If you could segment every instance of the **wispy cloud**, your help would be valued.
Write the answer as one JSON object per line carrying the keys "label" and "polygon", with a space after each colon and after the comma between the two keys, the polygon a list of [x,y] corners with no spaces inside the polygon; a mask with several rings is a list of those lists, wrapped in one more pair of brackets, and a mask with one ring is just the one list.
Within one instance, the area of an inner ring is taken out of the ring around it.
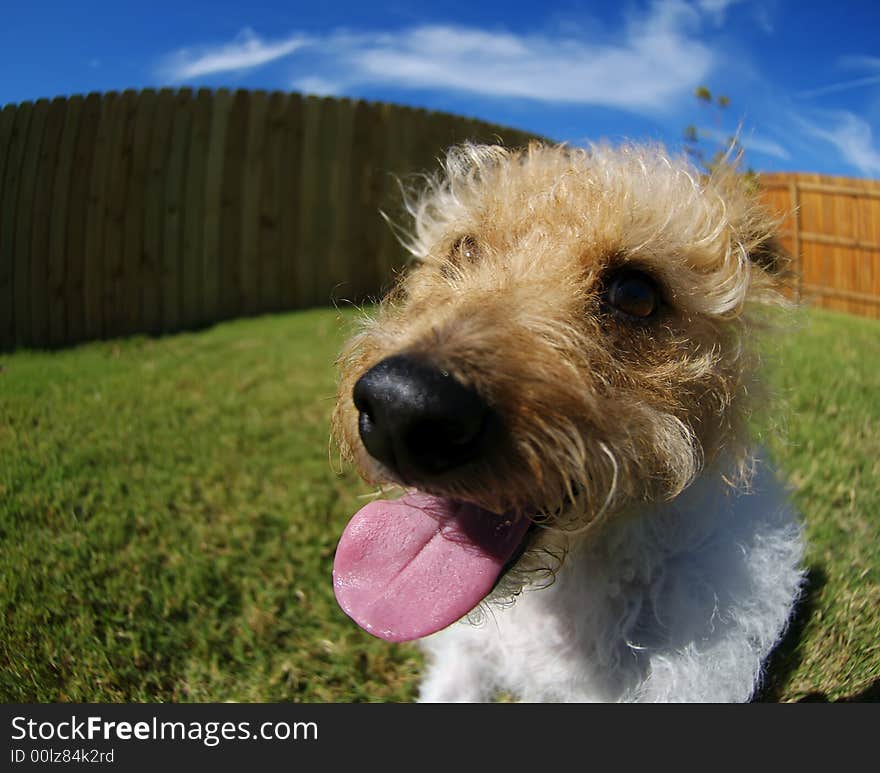
{"label": "wispy cloud", "polygon": [[696,6],[715,27],[721,27],[727,22],[728,12],[734,6],[749,6],[746,12],[754,24],[766,35],[771,35],[774,31],[773,16],[775,12],[776,0],[760,0],[756,3],[749,0],[695,0]]}
{"label": "wispy cloud", "polygon": [[290,84],[294,89],[303,93],[321,96],[337,96],[342,94],[344,90],[340,83],[323,78],[319,76],[305,76]]}
{"label": "wispy cloud", "polygon": [[838,82],[814,89],[806,91],[800,93],[799,96],[803,98],[812,98],[841,92],[873,85],[880,84],[880,73],[875,75],[871,75],[849,80]]}
{"label": "wispy cloud", "polygon": [[179,49],[163,58],[157,69],[160,75],[175,83],[220,73],[244,71],[259,67],[288,56],[310,43],[309,39],[303,35],[295,34],[281,40],[266,41],[257,36],[251,29],[245,28],[232,42],[218,45]]}
{"label": "wispy cloud", "polygon": [[742,0],[697,0],[697,5],[700,10],[710,16],[713,22],[717,25],[723,24],[728,9],[732,6],[744,1]]}
{"label": "wispy cloud", "polygon": [[769,138],[757,135],[754,131],[740,131],[734,135],[725,133],[717,129],[705,127],[698,127],[698,135],[708,138],[722,146],[728,144],[733,135],[745,151],[749,153],[753,153],[780,159],[786,161],[791,159],[791,154],[783,145]]}
{"label": "wispy cloud", "polygon": [[292,34],[280,40],[267,41],[246,29],[231,43],[182,49],[163,58],[157,72],[174,83],[226,72],[247,71],[283,59],[289,63],[286,86],[324,93],[345,94],[365,85],[452,91],[489,97],[530,99],[547,103],[610,106],[638,112],[655,112],[671,108],[675,102],[689,98],[694,87],[707,80],[719,57],[701,38],[701,28],[708,18],[723,12],[734,0],[700,0],[705,7],[680,0],[653,0],[647,7],[633,13],[619,29],[605,32],[601,38],[569,34],[523,34],[458,25],[421,25],[395,32],[332,31],[323,35]]}
{"label": "wispy cloud", "polygon": [[494,97],[525,98],[544,102],[601,105],[640,111],[660,111],[689,92],[707,77],[715,63],[713,50],[699,39],[700,13],[681,0],[656,0],[645,15],[634,17],[608,42],[538,34],[524,35],[451,25],[421,25],[393,35],[332,35],[322,42],[320,65],[328,69],[321,76],[350,87],[366,84],[459,91]]}
{"label": "wispy cloud", "polygon": [[848,111],[840,111],[823,115],[820,123],[800,117],[795,119],[806,133],[835,147],[845,161],[861,171],[865,175],[880,175],[880,149],[875,144],[871,126],[863,119]]}
{"label": "wispy cloud", "polygon": [[880,71],[880,57],[869,55],[848,55],[840,59],[839,65],[842,67],[857,69],[864,69]]}
{"label": "wispy cloud", "polygon": [[797,96],[808,99],[880,84],[880,58],[872,56],[860,55],[851,55],[841,59],[837,64],[838,68],[867,71],[867,74],[855,78],[851,78],[822,86],[802,92]]}

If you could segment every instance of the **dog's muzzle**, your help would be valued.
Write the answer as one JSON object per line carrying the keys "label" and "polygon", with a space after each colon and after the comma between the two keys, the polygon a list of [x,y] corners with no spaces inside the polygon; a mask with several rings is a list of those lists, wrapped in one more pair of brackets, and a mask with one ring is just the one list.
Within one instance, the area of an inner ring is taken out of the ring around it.
{"label": "dog's muzzle", "polygon": [[492,410],[476,391],[421,357],[399,354],[382,360],[361,376],[354,386],[353,399],[359,414],[359,433],[364,446],[370,455],[407,482],[435,478],[465,465],[483,452],[493,414]]}

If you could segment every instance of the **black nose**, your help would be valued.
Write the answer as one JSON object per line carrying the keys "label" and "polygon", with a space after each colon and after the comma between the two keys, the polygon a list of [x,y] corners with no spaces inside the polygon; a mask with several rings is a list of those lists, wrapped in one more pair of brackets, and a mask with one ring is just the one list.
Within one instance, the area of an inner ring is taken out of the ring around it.
{"label": "black nose", "polygon": [[482,451],[491,409],[476,391],[423,359],[407,355],[395,355],[381,361],[365,373],[356,383],[353,392],[354,403],[359,412],[359,434],[369,454],[402,476],[404,480],[436,475],[460,466],[477,456]]}

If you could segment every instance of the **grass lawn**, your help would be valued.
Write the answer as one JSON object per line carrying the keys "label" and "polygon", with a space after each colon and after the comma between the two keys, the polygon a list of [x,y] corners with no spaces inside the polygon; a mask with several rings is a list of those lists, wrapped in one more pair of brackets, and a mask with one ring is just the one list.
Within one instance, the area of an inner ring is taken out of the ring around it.
{"label": "grass lawn", "polygon": [[[361,631],[336,607],[331,585],[332,556],[338,536],[366,490],[350,469],[340,474],[328,444],[328,417],[334,393],[333,362],[347,323],[335,311],[314,311],[231,322],[197,333],[96,343],[57,353],[23,352],[0,356],[0,697],[12,701],[377,701],[412,699],[421,661],[414,646],[382,643]],[[785,441],[773,432],[766,438],[794,488],[808,527],[810,582],[799,617],[774,661],[766,699],[878,697],[880,658],[880,323],[814,310],[775,356],[775,379],[790,408]]]}

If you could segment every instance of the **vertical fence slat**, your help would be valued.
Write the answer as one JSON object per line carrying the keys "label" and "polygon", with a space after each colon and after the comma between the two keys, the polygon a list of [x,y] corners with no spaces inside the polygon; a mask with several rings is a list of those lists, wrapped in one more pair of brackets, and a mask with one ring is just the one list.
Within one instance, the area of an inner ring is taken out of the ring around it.
{"label": "vertical fence slat", "polygon": [[[822,284],[826,287],[837,287],[837,268],[835,264],[835,256],[836,248],[830,245],[821,244],[817,246],[822,258]],[[815,230],[820,233],[825,234],[829,233],[829,227],[833,222],[834,218],[833,205],[833,197],[823,196],[819,193],[816,197],[815,209],[817,226]],[[841,311],[845,302],[840,299],[831,299],[831,307]],[[818,175],[810,175],[812,182],[816,183],[820,181]]]}
{"label": "vertical fence slat", "polygon": [[[870,286],[870,274],[865,274],[865,269],[869,269],[864,260],[869,256],[869,251],[860,249],[855,251],[850,265],[849,276],[850,287],[857,290],[862,284],[862,277],[868,281],[864,281],[865,286]],[[851,210],[853,238],[858,241],[867,241],[863,225],[861,204],[864,199],[860,195],[851,200]],[[854,309],[855,313],[864,314],[864,303],[859,305]],[[858,187],[865,189],[864,183]]]}
{"label": "vertical fence slat", "polygon": [[15,303],[15,226],[22,166],[33,109],[33,105],[27,101],[10,112],[8,106],[3,113],[5,121],[9,121],[9,115],[12,111],[12,124],[6,144],[4,171],[0,193],[0,346],[11,349],[15,343],[15,316],[18,312]]}
{"label": "vertical fence slat", "polygon": [[75,343],[86,339],[86,300],[85,296],[87,233],[94,159],[97,144],[96,140],[102,113],[102,101],[100,93],[91,93],[85,98],[76,144],[71,182],[68,224],[66,235],[65,275],[66,343]]}
{"label": "vertical fence slat", "polygon": [[296,267],[295,277],[296,291],[296,308],[306,308],[314,304],[317,263],[316,248],[318,225],[317,213],[321,205],[318,195],[321,173],[321,163],[319,141],[319,135],[323,128],[321,120],[322,106],[321,100],[313,95],[303,99],[302,110],[303,131],[302,136],[300,188],[296,246],[294,251]]}
{"label": "vertical fence slat", "polygon": [[281,201],[280,215],[281,219],[281,269],[282,285],[281,302],[284,308],[297,308],[301,293],[300,284],[301,232],[304,210],[302,181],[304,177],[303,153],[305,148],[304,102],[300,94],[291,94],[287,97],[284,115],[284,132],[282,142],[280,189]]}
{"label": "vertical fence slat", "polygon": [[[835,196],[833,200],[833,229],[839,235],[853,240],[856,236],[856,224],[854,220],[854,206],[856,199],[851,196]],[[836,279],[838,286],[848,291],[857,291],[858,285],[855,280],[853,268],[857,265],[859,250],[846,248],[835,249]],[[852,313],[860,308],[860,304],[848,301],[845,308],[847,312]]]}
{"label": "vertical fence slat", "polygon": [[128,318],[126,285],[128,280],[124,258],[124,224],[128,199],[134,139],[134,126],[138,95],[134,90],[127,90],[120,96],[114,116],[110,152],[111,156],[107,171],[107,198],[105,204],[104,233],[104,256],[103,315],[102,334],[106,339],[128,331]]}
{"label": "vertical fence slat", "polygon": [[[864,238],[876,244],[880,244],[880,199],[872,199],[865,197],[863,201],[863,208],[862,221],[865,225]],[[880,299],[880,251],[870,251],[867,256],[865,262],[865,271],[866,279],[863,285],[868,293]],[[871,305],[868,313],[875,318],[880,318],[880,303]],[[874,182],[873,190],[880,191],[880,185]]]}
{"label": "vertical fence slat", "polygon": [[801,231],[800,210],[800,196],[797,181],[792,181],[789,188],[791,219],[793,231],[793,256],[795,261],[796,281],[796,298],[799,303],[803,295],[803,258],[801,240],[800,235]]}
{"label": "vertical fence slat", "polygon": [[261,269],[259,280],[259,303],[262,310],[274,312],[281,310],[284,279],[282,270],[283,251],[281,221],[282,213],[282,181],[285,176],[293,173],[284,169],[284,139],[285,135],[286,99],[284,93],[276,91],[269,96],[266,117],[266,135],[261,162],[262,173],[260,182],[257,242],[258,246],[257,261]]}
{"label": "vertical fence slat", "polygon": [[202,265],[204,274],[203,301],[205,318],[212,321],[218,319],[220,312],[220,280],[221,220],[223,204],[222,193],[228,128],[232,106],[232,96],[228,90],[222,89],[215,93],[210,129],[208,153],[206,161],[205,204]]}
{"label": "vertical fence slat", "polygon": [[[392,112],[391,105],[381,103],[380,108],[386,136],[383,156],[378,161],[383,178],[383,196],[380,206],[382,223],[377,256],[378,269],[382,277],[381,283],[370,289],[370,293],[374,298],[387,283],[391,276],[398,244],[392,227],[400,222],[400,196],[398,184],[401,168],[399,160],[405,153],[406,134],[402,129],[404,124]],[[386,222],[385,217],[391,222]]]}
{"label": "vertical fence slat", "polygon": [[412,154],[413,137],[412,122],[414,111],[407,109],[401,109],[391,105],[382,105],[382,111],[387,134],[386,151],[383,157],[381,171],[385,178],[384,189],[385,193],[381,208],[390,222],[382,222],[380,249],[381,260],[379,269],[383,280],[370,290],[375,298],[390,287],[393,275],[405,262],[407,255],[395,230],[404,226],[405,220],[401,187],[408,184],[406,176],[414,171],[409,162]]}
{"label": "vertical fence slat", "polygon": [[332,300],[333,288],[330,272],[330,250],[333,243],[333,231],[338,213],[338,202],[333,201],[333,183],[330,171],[330,160],[335,152],[339,119],[338,101],[324,97],[315,101],[317,135],[313,137],[315,164],[309,179],[309,197],[304,196],[303,201],[308,203],[303,209],[308,223],[306,249],[299,256],[300,261],[309,266],[309,277],[306,286],[305,306],[324,306]]}
{"label": "vertical fence slat", "polygon": [[144,255],[145,231],[144,214],[150,175],[150,149],[158,96],[154,90],[148,88],[137,95],[132,118],[133,125],[129,132],[132,138],[132,146],[129,163],[126,204],[122,224],[123,253],[121,262],[123,281],[120,296],[120,332],[129,333],[145,331],[148,316],[145,312],[144,299]]}
{"label": "vertical fence slat", "polygon": [[141,294],[144,331],[155,335],[163,329],[164,304],[163,289],[165,195],[165,179],[175,101],[175,93],[170,89],[162,89],[157,93],[149,148],[143,219],[144,236],[141,258]]}
{"label": "vertical fence slat", "polygon": [[[803,270],[804,284],[821,284],[823,280],[823,266],[821,254],[816,253],[818,245],[804,241],[802,245]],[[816,201],[816,194],[811,192],[802,190],[799,198],[800,206],[800,220],[802,228],[806,231],[806,224],[810,224],[815,227],[817,222]]]}
{"label": "vertical fence slat", "polygon": [[354,149],[351,166],[352,186],[349,206],[353,212],[352,222],[357,224],[357,240],[349,243],[349,251],[347,272],[349,276],[348,285],[351,299],[359,303],[382,283],[382,265],[379,253],[382,247],[381,232],[385,226],[380,215],[383,199],[385,177],[380,168],[384,155],[386,139],[382,112],[378,105],[360,102],[355,117]]}
{"label": "vertical fence slat", "polygon": [[58,346],[67,340],[67,302],[65,287],[70,282],[67,260],[68,215],[71,199],[71,180],[83,103],[83,97],[75,96],[67,100],[61,136],[59,142],[51,205],[51,223],[49,231],[48,262],[49,345]]}
{"label": "vertical fence slat", "polygon": [[203,285],[205,281],[203,261],[203,248],[205,201],[205,185],[212,106],[212,95],[207,89],[200,89],[192,106],[192,119],[189,150],[185,175],[184,212],[185,217],[181,258],[183,264],[181,324],[187,328],[206,322],[203,299]]}
{"label": "vertical fence slat", "polygon": [[32,236],[35,225],[33,214],[41,149],[45,134],[50,104],[48,100],[42,99],[35,102],[26,140],[25,153],[22,166],[15,227],[15,266],[14,270],[15,284],[15,340],[17,346],[29,346],[35,343],[31,316],[32,278],[31,273],[32,251]]}
{"label": "vertical fence slat", "polygon": [[101,338],[103,307],[102,301],[104,270],[103,260],[105,203],[107,196],[107,179],[106,172],[110,159],[110,146],[115,115],[120,98],[119,94],[111,92],[103,96],[95,142],[87,214],[84,271],[84,338],[89,339]]}
{"label": "vertical fence slat", "polygon": [[241,305],[241,237],[242,215],[241,204],[244,154],[247,132],[248,110],[248,93],[242,90],[235,92],[229,118],[226,141],[222,188],[220,234],[220,319],[227,319],[235,316]]}
{"label": "vertical fence slat", "polygon": [[240,313],[253,314],[261,310],[261,275],[259,235],[260,229],[261,182],[264,164],[263,159],[266,143],[266,122],[268,106],[268,96],[263,90],[249,93],[249,110],[244,153],[242,177],[240,267],[241,287]]}
{"label": "vertical fence slat", "polygon": [[184,88],[175,96],[163,195],[164,207],[164,233],[161,265],[162,307],[162,329],[166,332],[177,331],[180,326],[183,293],[181,252],[183,243],[184,208],[184,176],[186,168],[189,142],[192,104],[192,91]]}
{"label": "vertical fence slat", "polygon": [[10,141],[13,131],[15,120],[16,106],[12,104],[6,104],[0,112],[0,184],[4,180],[7,161],[9,153]]}
{"label": "vertical fence slat", "polygon": [[332,216],[326,233],[327,253],[325,285],[320,291],[334,304],[344,303],[352,299],[354,279],[358,264],[354,254],[363,237],[361,214],[357,209],[356,192],[359,188],[360,180],[353,143],[355,139],[358,117],[363,111],[363,101],[337,100],[324,106],[334,111],[336,131],[334,147],[329,156],[325,173],[327,181],[325,206],[330,208]]}
{"label": "vertical fence slat", "polygon": [[48,346],[50,339],[50,293],[49,288],[50,272],[54,267],[50,266],[49,255],[50,234],[54,221],[58,220],[59,213],[53,211],[53,188],[58,158],[58,151],[68,102],[60,97],[51,101],[47,115],[46,127],[37,165],[33,207],[31,214],[33,221],[30,253],[31,289],[30,296],[32,345],[43,347]]}

